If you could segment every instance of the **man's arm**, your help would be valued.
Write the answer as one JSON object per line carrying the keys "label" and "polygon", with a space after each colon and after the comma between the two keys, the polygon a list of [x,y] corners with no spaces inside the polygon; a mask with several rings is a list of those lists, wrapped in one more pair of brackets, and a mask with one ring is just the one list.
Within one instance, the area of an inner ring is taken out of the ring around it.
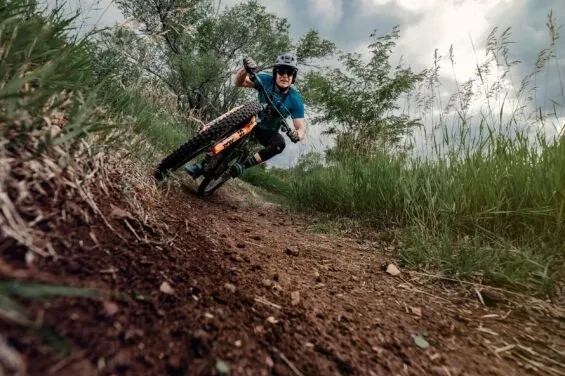
{"label": "man's arm", "polygon": [[295,118],[294,120],[293,118],[293,123],[294,127],[298,133],[299,139],[301,140],[304,138],[305,134],[305,125],[304,118]]}
{"label": "man's arm", "polygon": [[250,80],[246,71],[245,68],[241,68],[237,73],[234,82],[235,86],[240,87],[242,87],[253,88],[254,86],[253,82]]}

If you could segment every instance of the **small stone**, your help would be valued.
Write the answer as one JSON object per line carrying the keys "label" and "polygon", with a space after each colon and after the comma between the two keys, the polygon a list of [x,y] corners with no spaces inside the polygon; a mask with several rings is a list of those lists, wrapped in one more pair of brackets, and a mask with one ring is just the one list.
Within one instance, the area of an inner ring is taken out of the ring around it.
{"label": "small stone", "polygon": [[268,355],[267,354],[265,361],[267,365],[269,368],[273,368],[274,366],[274,362],[270,356]]}
{"label": "small stone", "polygon": [[263,326],[261,325],[259,325],[254,328],[255,335],[256,334],[264,334],[265,332],[265,330]]}
{"label": "small stone", "polygon": [[106,363],[104,358],[102,357],[100,358],[98,358],[97,363],[98,370],[101,371],[106,367]]}
{"label": "small stone", "polygon": [[391,275],[394,276],[395,276],[401,273],[399,269],[393,264],[389,264],[387,267],[386,272]]}
{"label": "small stone", "polygon": [[117,304],[113,302],[104,301],[103,304],[104,311],[107,317],[111,317],[115,315],[118,311],[119,309]]}
{"label": "small stone", "polygon": [[272,285],[272,281],[269,279],[264,279],[262,282],[263,286],[267,287],[271,287]]}
{"label": "small stone", "polygon": [[234,346],[238,348],[240,348],[242,346],[242,342],[241,340],[237,340],[234,342]]}
{"label": "small stone", "polygon": [[321,283],[321,277],[319,272],[317,271],[314,272],[315,281],[319,283],[320,281]]}
{"label": "small stone", "polygon": [[192,334],[194,338],[203,342],[208,340],[211,339],[211,335],[205,331],[201,329],[197,330]]}
{"label": "small stone", "polygon": [[295,291],[291,293],[291,305],[294,306],[298,305],[300,301],[300,295],[299,291]]}
{"label": "small stone", "polygon": [[124,338],[126,341],[133,338],[138,337],[142,337],[144,336],[144,332],[140,329],[130,329],[128,330],[127,330],[124,336]]}
{"label": "small stone", "polygon": [[224,286],[227,290],[231,292],[232,294],[236,292],[236,286],[230,283],[226,283]]}
{"label": "small stone", "polygon": [[174,294],[174,290],[170,285],[168,282],[163,282],[160,287],[160,291],[165,294],[169,295],[173,295]]}
{"label": "small stone", "polygon": [[161,309],[158,309],[157,311],[157,315],[161,317],[164,317],[165,315],[165,311]]}
{"label": "small stone", "polygon": [[270,316],[267,318],[267,322],[269,322],[269,323],[274,325],[274,324],[278,323],[278,321],[274,316]]}
{"label": "small stone", "polygon": [[294,256],[299,256],[299,251],[297,247],[291,246],[293,247],[288,247],[285,252],[287,255]]}

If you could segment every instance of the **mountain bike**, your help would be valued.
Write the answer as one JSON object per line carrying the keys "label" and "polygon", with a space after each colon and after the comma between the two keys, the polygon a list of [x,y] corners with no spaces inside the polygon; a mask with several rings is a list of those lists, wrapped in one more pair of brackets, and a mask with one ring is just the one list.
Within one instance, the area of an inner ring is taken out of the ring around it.
{"label": "mountain bike", "polygon": [[229,171],[234,164],[244,162],[250,154],[250,147],[255,141],[255,136],[253,130],[257,125],[257,115],[261,114],[263,118],[270,116],[279,116],[281,120],[281,130],[289,136],[291,129],[283,116],[274,104],[262,82],[254,71],[245,65],[246,71],[250,79],[254,81],[268,103],[262,103],[255,101],[234,108],[203,126],[195,136],[172,152],[160,162],[155,171],[155,177],[157,181],[161,181],[169,174],[205,152],[202,162],[204,179],[200,183],[197,190],[198,196],[209,196],[224,184],[231,178]]}

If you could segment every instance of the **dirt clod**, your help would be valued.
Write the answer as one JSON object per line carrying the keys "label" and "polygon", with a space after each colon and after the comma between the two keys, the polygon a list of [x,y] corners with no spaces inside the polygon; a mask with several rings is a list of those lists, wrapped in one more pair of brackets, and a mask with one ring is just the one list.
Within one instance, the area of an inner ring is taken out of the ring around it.
{"label": "dirt clod", "polygon": [[296,257],[299,256],[300,253],[297,247],[293,246],[286,248],[285,252],[287,255]]}
{"label": "dirt clod", "polygon": [[298,305],[300,302],[300,293],[297,291],[295,291],[291,293],[291,305],[294,306]]}
{"label": "dirt clod", "polygon": [[228,290],[232,294],[236,292],[236,286],[230,283],[226,283],[225,285],[224,283],[224,288]]}

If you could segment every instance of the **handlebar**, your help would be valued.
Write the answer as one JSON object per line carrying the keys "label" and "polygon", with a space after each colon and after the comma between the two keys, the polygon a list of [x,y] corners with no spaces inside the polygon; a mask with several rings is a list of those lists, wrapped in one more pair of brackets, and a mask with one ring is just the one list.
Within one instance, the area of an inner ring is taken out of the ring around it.
{"label": "handlebar", "polygon": [[[278,114],[281,120],[281,128],[288,136],[292,131],[285,119],[285,118],[274,104],[268,94],[261,80],[257,78],[257,74],[244,63],[244,67],[251,81],[258,84],[259,88],[266,100],[268,105]],[[260,70],[267,69],[273,66],[267,66],[260,69]]]}

